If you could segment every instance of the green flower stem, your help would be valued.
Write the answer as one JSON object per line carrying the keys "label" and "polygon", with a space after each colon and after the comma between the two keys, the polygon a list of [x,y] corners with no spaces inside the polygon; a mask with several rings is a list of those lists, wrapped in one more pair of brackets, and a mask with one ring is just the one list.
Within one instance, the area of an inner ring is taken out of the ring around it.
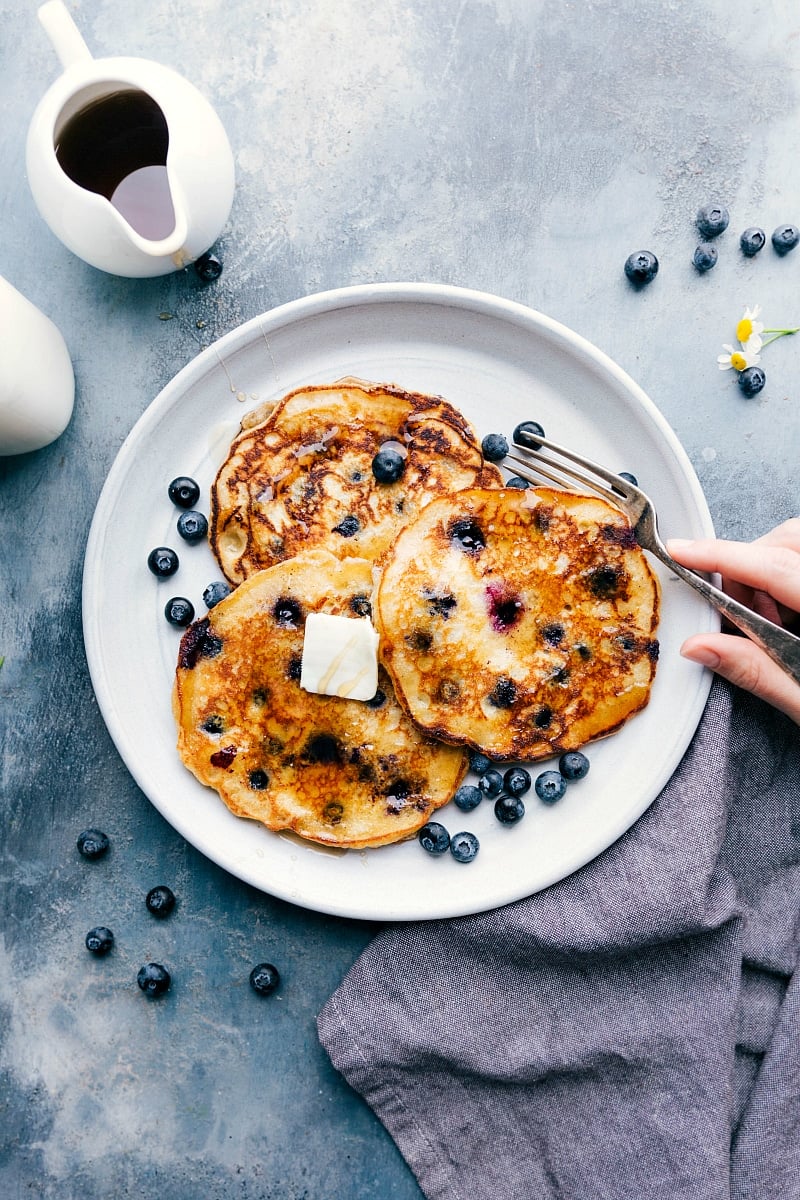
{"label": "green flower stem", "polygon": [[800,331],[800,327],[794,327],[796,328],[774,329],[765,329],[763,333],[769,333],[774,335],[762,343],[762,349],[781,337],[794,334]]}

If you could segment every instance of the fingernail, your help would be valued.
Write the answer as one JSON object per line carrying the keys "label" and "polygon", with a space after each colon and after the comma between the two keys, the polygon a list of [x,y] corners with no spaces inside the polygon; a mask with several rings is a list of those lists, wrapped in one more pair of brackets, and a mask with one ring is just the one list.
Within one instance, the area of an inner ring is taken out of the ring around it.
{"label": "fingernail", "polygon": [[721,660],[719,655],[710,648],[700,646],[698,647],[692,647],[687,650],[681,650],[681,654],[686,658],[712,669],[718,668]]}
{"label": "fingernail", "polygon": [[678,549],[679,550],[687,547],[693,544],[692,539],[673,538],[667,540],[667,546],[668,550]]}

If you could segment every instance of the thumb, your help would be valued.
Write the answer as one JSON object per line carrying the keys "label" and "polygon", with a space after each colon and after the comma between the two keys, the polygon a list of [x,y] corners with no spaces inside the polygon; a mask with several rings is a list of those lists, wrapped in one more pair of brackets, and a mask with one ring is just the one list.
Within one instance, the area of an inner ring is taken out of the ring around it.
{"label": "thumb", "polygon": [[747,637],[721,634],[708,635],[696,635],[688,639],[681,648],[681,655],[708,667],[737,686],[752,693],[781,711],[800,725],[800,686]]}

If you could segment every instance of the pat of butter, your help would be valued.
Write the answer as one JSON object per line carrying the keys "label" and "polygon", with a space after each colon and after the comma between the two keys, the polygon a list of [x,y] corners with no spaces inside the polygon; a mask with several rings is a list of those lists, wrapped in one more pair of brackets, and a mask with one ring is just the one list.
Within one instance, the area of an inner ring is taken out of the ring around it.
{"label": "pat of butter", "polygon": [[306,619],[301,665],[300,685],[304,690],[315,693],[365,701],[372,699],[377,690],[378,667],[377,658],[378,636],[369,618],[352,618],[322,613],[309,613]]}

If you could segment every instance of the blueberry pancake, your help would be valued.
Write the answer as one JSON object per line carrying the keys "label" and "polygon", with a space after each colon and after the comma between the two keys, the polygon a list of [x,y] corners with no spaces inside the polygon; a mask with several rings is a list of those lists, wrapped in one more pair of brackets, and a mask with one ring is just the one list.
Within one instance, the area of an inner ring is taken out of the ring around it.
{"label": "blueberry pancake", "polygon": [[381,639],[381,656],[400,700],[420,728],[441,739],[478,748],[492,758],[536,760],[579,747],[618,728],[648,702],[658,655],[659,586],[623,514],[600,499],[547,488],[523,490],[471,489],[434,501],[400,534],[382,569],[376,600],[376,623]]}
{"label": "blueberry pancake", "polygon": [[361,557],[377,562],[403,525],[414,518],[430,500],[465,487],[501,485],[499,470],[485,461],[476,435],[467,421],[445,399],[348,378],[331,385],[306,387],[292,392],[278,402],[247,414],[211,489],[210,545],[227,580],[234,584],[310,548],[323,547],[338,557]]}
{"label": "blueberry pancake", "polygon": [[344,847],[380,846],[413,835],[437,808],[449,800],[466,772],[466,757],[462,749],[436,742],[414,726],[398,703],[385,671],[379,672],[377,693],[367,702],[305,692],[300,682],[305,620],[311,612],[359,618],[371,614],[372,564],[362,559],[339,559],[317,549],[254,575],[187,629],[181,640],[173,697],[181,760],[203,784],[215,789],[234,814],[256,820],[273,830],[289,830],[315,842]]}

